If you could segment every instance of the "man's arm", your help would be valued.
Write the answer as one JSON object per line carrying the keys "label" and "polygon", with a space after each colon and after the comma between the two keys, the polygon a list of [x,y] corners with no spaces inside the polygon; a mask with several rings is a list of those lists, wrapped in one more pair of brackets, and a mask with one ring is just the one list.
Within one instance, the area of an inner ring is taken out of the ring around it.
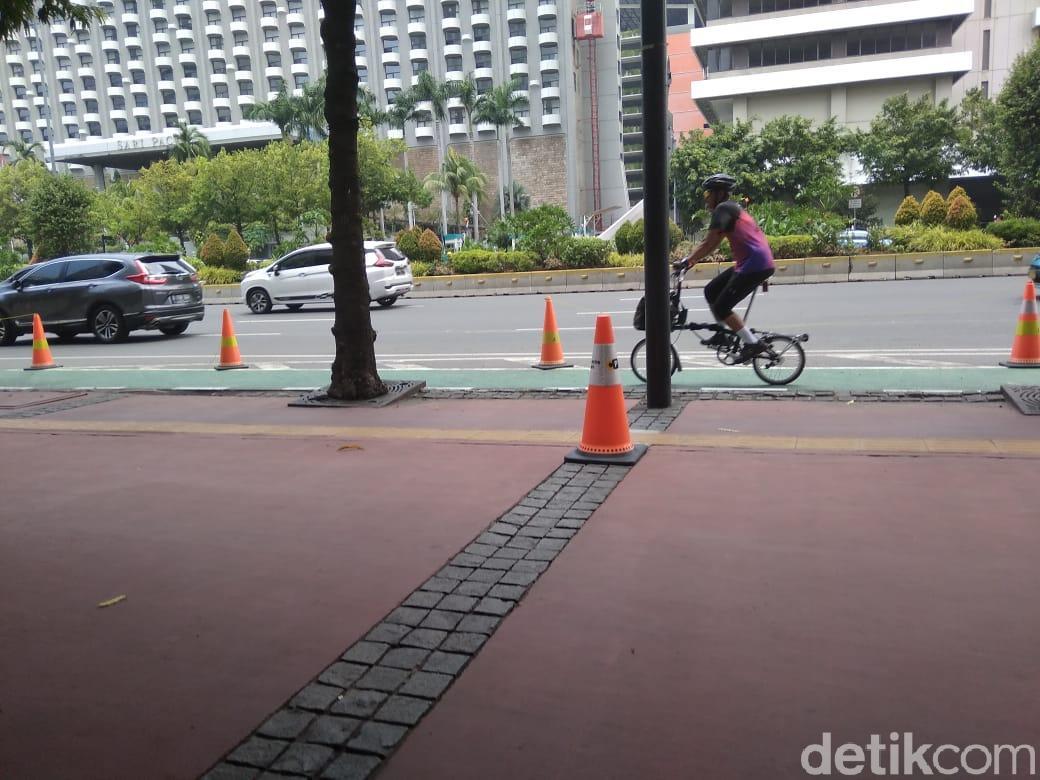
{"label": "man's arm", "polygon": [[724,231],[717,229],[710,230],[705,238],[683,262],[687,267],[691,267],[716,251],[725,237]]}

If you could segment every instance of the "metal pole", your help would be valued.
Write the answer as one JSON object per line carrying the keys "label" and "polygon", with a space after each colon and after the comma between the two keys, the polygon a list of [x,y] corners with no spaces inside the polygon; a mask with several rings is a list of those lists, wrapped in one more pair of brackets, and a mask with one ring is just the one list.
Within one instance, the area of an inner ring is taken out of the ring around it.
{"label": "metal pole", "polygon": [[667,87],[666,82],[667,60],[665,3],[660,0],[641,0],[644,163],[644,223],[647,368],[647,407],[652,408],[668,408],[671,404],[670,327],[669,299],[668,162]]}

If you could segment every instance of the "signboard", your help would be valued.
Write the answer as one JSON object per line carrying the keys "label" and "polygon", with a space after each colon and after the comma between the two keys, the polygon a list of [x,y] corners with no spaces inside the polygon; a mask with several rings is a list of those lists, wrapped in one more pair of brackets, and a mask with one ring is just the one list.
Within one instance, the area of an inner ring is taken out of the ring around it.
{"label": "signboard", "polygon": [[851,210],[856,210],[862,208],[862,198],[853,198],[848,201],[848,208]]}

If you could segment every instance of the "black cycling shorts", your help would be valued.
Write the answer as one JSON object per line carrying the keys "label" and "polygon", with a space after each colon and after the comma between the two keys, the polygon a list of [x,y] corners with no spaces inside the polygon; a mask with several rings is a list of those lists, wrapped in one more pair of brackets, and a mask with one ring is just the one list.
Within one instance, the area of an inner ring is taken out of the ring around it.
{"label": "black cycling shorts", "polygon": [[738,273],[731,267],[709,282],[704,289],[704,294],[715,319],[721,321],[733,313],[733,308],[756,288],[773,275],[775,269],[745,273]]}

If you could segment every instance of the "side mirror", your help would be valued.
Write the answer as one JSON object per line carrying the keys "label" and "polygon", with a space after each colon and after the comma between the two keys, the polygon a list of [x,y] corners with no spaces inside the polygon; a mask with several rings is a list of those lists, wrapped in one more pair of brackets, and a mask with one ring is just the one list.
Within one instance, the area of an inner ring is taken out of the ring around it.
{"label": "side mirror", "polygon": [[12,282],[12,287],[16,290],[21,291],[24,285],[23,280],[19,279]]}
{"label": "side mirror", "polygon": [[275,277],[276,276],[280,274],[280,270],[277,266],[272,269],[272,273]]}

